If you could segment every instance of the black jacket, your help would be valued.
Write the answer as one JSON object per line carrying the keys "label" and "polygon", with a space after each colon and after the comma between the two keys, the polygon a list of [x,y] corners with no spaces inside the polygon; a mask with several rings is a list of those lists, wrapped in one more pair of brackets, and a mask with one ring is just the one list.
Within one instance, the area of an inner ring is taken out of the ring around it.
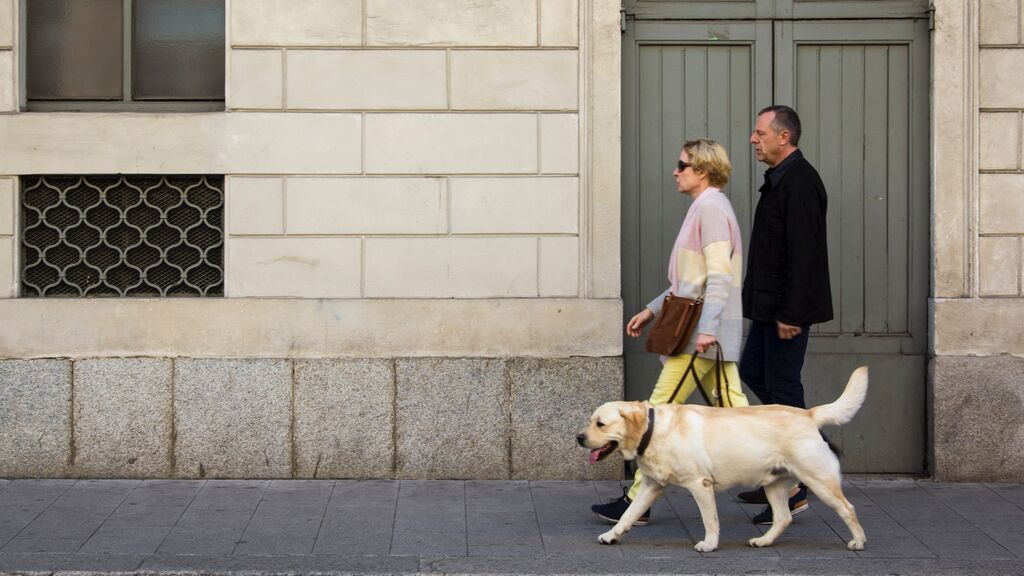
{"label": "black jacket", "polygon": [[827,195],[819,174],[797,149],[778,166],[767,171],[756,210],[750,239],[747,271],[742,293],[743,316],[752,320],[800,325],[807,325],[829,321],[833,315],[828,263],[826,224]]}

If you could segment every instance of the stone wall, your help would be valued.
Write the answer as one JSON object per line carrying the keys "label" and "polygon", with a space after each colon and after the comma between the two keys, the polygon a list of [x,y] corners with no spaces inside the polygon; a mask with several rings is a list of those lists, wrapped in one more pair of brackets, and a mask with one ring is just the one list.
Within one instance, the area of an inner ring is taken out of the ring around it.
{"label": "stone wall", "polygon": [[1024,152],[1021,147],[1024,98],[1020,78],[1024,70],[1024,24],[1020,0],[937,1],[933,67],[934,263],[932,402],[934,473],[942,480],[968,480],[1019,481],[1024,479],[1024,383],[1024,248]]}
{"label": "stone wall", "polygon": [[[0,460],[0,476],[479,478],[621,477],[620,464],[588,468],[572,437],[597,404],[622,395],[619,229],[620,54],[619,3],[612,0],[415,0],[226,0],[225,111],[203,113],[27,112],[25,99],[24,0],[0,0],[0,423]],[[18,297],[18,176],[41,174],[223,174],[225,178],[225,298],[35,299]]]}
{"label": "stone wall", "polygon": [[372,478],[455,479],[621,478],[623,471],[619,458],[590,467],[586,453],[574,440],[599,402],[622,398],[622,359],[379,358],[290,360],[284,359],[111,358],[74,360],[0,360],[0,477],[255,478]]}

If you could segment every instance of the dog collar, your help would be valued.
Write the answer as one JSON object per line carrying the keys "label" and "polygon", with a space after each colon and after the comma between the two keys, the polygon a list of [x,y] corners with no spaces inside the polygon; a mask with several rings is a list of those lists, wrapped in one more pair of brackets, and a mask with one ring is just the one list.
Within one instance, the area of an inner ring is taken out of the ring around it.
{"label": "dog collar", "polygon": [[637,450],[637,455],[642,456],[648,446],[652,436],[654,427],[655,419],[654,409],[652,406],[648,411],[648,425],[642,437]]}

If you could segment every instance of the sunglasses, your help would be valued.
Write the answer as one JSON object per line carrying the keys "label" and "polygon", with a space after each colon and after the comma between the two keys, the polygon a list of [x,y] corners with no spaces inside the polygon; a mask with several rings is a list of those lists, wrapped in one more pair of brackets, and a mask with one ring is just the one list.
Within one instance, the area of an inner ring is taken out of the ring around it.
{"label": "sunglasses", "polygon": [[678,160],[677,169],[678,172],[682,172],[687,168],[692,166],[692,164],[685,162],[681,160]]}

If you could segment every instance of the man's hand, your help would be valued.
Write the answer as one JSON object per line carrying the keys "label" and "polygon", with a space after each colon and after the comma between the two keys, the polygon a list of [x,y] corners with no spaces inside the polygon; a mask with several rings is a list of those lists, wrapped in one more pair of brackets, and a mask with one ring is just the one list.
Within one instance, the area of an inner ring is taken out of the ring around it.
{"label": "man's hand", "polygon": [[645,307],[642,311],[635,315],[627,324],[626,329],[626,333],[633,338],[637,338],[641,336],[644,327],[654,316],[650,309]]}
{"label": "man's hand", "polygon": [[801,326],[786,324],[780,321],[777,321],[777,333],[780,340],[790,340],[799,335],[802,331]]}
{"label": "man's hand", "polygon": [[699,332],[696,343],[696,350],[699,354],[704,352],[717,344],[716,336],[700,333]]}

